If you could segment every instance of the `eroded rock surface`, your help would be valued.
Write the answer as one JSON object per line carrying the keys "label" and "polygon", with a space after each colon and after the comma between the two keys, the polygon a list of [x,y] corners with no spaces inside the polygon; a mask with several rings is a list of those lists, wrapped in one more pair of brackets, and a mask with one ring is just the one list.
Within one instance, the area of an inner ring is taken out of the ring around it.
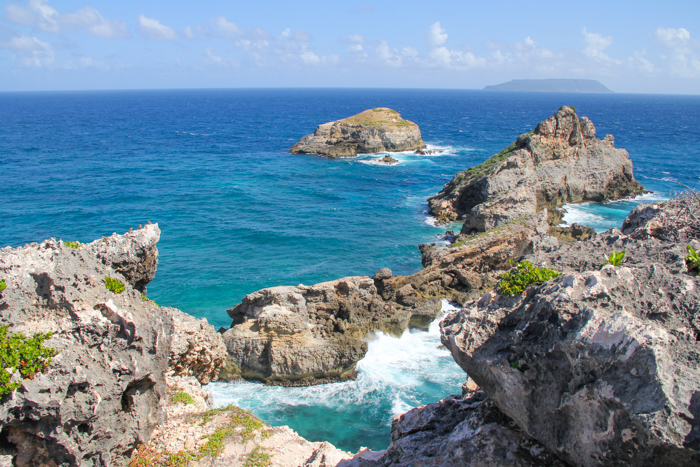
{"label": "eroded rock surface", "polygon": [[586,117],[579,118],[573,108],[564,106],[553,116],[539,124],[533,132],[521,135],[508,148],[478,166],[457,174],[437,195],[428,200],[431,213],[442,220],[464,219],[462,232],[466,234],[485,231],[546,208],[555,208],[567,203],[610,200],[636,195],[645,190],[634,178],[632,167],[627,151],[615,148],[613,137],[608,134],[603,140],[597,139],[594,124]]}
{"label": "eroded rock surface", "polygon": [[[21,387],[3,399],[0,408],[2,448],[10,451],[16,466],[65,465],[97,466],[126,464],[134,447],[148,439],[155,425],[164,420],[165,375],[173,326],[169,316],[162,314],[153,302],[143,300],[141,291],[132,287],[127,278],[103,263],[118,262],[119,253],[107,260],[108,254],[98,257],[90,244],[74,249],[52,239],[18,248],[0,248],[0,276],[8,287],[0,293],[0,323],[9,325],[9,333],[53,332],[53,337],[44,344],[58,351],[47,371],[22,382]],[[154,225],[123,238],[110,237],[109,245],[124,244],[127,251],[144,251],[151,247],[131,244],[150,240],[158,229]],[[106,276],[125,283],[125,291],[116,294],[105,287]]]}
{"label": "eroded rock surface", "polygon": [[451,396],[442,401],[411,410],[392,421],[392,443],[387,450],[378,452],[362,451],[351,460],[340,462],[337,467],[358,467],[403,466],[408,467],[431,466],[498,467],[536,467],[545,466],[562,467],[567,466],[543,446],[519,429],[517,425],[490,402],[481,391],[466,398]]}
{"label": "eroded rock surface", "polygon": [[[640,207],[626,221],[628,236],[616,230],[548,251],[537,250],[531,260],[565,272],[562,276],[514,297],[503,297],[492,291],[442,321],[442,340],[459,364],[503,413],[509,416],[526,433],[543,444],[565,462],[578,466],[613,465],[698,465],[700,444],[700,370],[697,364],[700,353],[700,279],[688,271],[684,259],[686,243],[700,247],[696,239],[679,242],[650,225],[654,219],[677,216],[676,203],[658,203],[653,214]],[[600,265],[613,248],[626,251],[625,261],[618,267]],[[680,227],[680,231],[695,232],[699,224],[689,216],[690,223]],[[639,221],[641,212],[646,212],[645,221]]]}
{"label": "eroded rock surface", "polygon": [[302,137],[289,151],[294,154],[317,154],[330,158],[353,157],[359,154],[366,154],[387,151],[391,152],[421,149],[425,147],[418,125],[402,118],[400,114],[394,110],[386,108],[374,108],[341,120],[326,123],[319,125],[313,134]]}

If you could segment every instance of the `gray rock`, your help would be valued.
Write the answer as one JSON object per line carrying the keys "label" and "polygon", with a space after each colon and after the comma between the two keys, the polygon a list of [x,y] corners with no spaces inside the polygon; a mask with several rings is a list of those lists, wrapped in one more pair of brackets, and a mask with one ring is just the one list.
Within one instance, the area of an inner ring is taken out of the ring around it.
{"label": "gray rock", "polygon": [[425,147],[418,125],[402,118],[398,112],[387,108],[374,108],[341,120],[326,123],[319,125],[313,134],[302,137],[289,151],[294,154],[318,154],[328,158],[353,157],[362,153],[367,154],[387,151],[392,152],[417,149]]}
{"label": "gray rock", "polygon": [[362,452],[352,459],[338,463],[338,467],[359,467],[404,466],[408,467],[431,466],[500,467],[511,466],[526,467],[553,466],[562,467],[566,465],[542,445],[525,434],[491,402],[486,400],[483,393],[478,392],[464,399],[452,395],[441,402],[430,404],[407,412],[392,422],[392,443],[386,450],[375,453]]}
{"label": "gray rock", "polygon": [[[442,340],[456,360],[502,412],[511,417],[520,428],[572,465],[697,465],[700,461],[700,402],[700,371],[698,367],[700,327],[700,279],[688,273],[682,256],[686,245],[650,236],[632,237],[614,229],[585,241],[562,246],[551,251],[538,250],[532,260],[562,270],[566,274],[514,297],[503,297],[492,291],[446,318],[442,324]],[[606,266],[601,269],[602,256],[614,249],[627,251],[625,261],[620,267]],[[631,234],[645,228],[645,224],[629,222]]]}
{"label": "gray rock", "polygon": [[546,208],[554,208],[567,203],[611,200],[635,195],[644,192],[643,187],[635,180],[627,151],[615,148],[612,136],[599,141],[592,122],[585,117],[579,119],[573,108],[564,106],[553,116],[538,125],[533,132],[521,135],[506,149],[480,165],[459,173],[435,196],[428,200],[430,212],[441,220],[464,219],[462,233],[483,232]]}
{"label": "gray rock", "polygon": [[391,278],[393,274],[390,268],[382,268],[381,269],[377,271],[373,277],[376,280],[383,280]]}
{"label": "gray rock", "polygon": [[[91,246],[72,249],[53,239],[20,247],[0,249],[0,277],[8,284],[0,299],[0,323],[9,325],[11,333],[53,332],[53,337],[44,344],[58,351],[47,371],[22,382],[21,387],[5,398],[0,406],[0,422],[5,448],[10,445],[17,465],[97,466],[126,464],[133,449],[148,439],[155,425],[164,420],[165,376],[173,327],[170,317],[161,313],[153,302],[142,300],[141,292],[130,285],[125,277],[106,266],[106,252],[98,260]],[[151,237],[148,233],[158,231],[155,225],[126,238],[114,237],[96,250],[107,252],[107,245],[123,244],[128,251],[139,251],[140,246],[130,244]],[[126,282],[125,291],[116,295],[105,287],[105,276]]]}
{"label": "gray rock", "polygon": [[111,236],[96,240],[80,247],[101,260],[103,264],[118,272],[136,289],[146,295],[146,285],[155,277],[158,261],[158,250],[156,245],[160,238],[160,230],[157,224],[149,224],[121,235],[115,233]]}

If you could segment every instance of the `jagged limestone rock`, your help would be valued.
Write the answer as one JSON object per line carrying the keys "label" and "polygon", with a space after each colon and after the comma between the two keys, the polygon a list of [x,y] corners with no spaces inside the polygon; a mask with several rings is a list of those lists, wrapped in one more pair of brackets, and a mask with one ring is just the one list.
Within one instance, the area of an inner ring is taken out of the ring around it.
{"label": "jagged limestone rock", "polygon": [[[506,415],[512,418],[518,426],[565,461],[578,466],[611,465],[697,465],[700,460],[700,370],[697,364],[700,353],[700,278],[688,272],[684,259],[686,242],[650,235],[645,223],[628,221],[630,236],[615,229],[575,244],[566,244],[550,251],[538,250],[531,261],[563,271],[564,275],[513,297],[503,297],[492,291],[443,320],[442,340],[465,371]],[[619,267],[601,266],[603,256],[614,249],[626,251],[625,259]],[[675,213],[673,203],[657,205],[658,212],[647,220],[658,218],[660,212]],[[696,219],[685,230],[693,230],[698,224]],[[689,242],[700,247],[696,239]]]}
{"label": "jagged limestone rock", "polygon": [[512,144],[480,165],[459,173],[435,196],[428,200],[431,214],[443,220],[464,220],[462,233],[469,234],[485,231],[546,208],[555,208],[567,203],[610,200],[636,195],[644,192],[642,185],[634,179],[632,167],[627,151],[615,148],[613,137],[609,134],[602,140],[597,139],[594,124],[586,117],[579,118],[572,107],[563,106],[556,114],[538,125],[533,132],[523,134]]}
{"label": "jagged limestone rock", "polygon": [[318,154],[328,158],[354,157],[359,154],[366,154],[387,151],[395,152],[425,148],[418,125],[402,118],[400,114],[394,110],[387,108],[374,108],[341,120],[326,123],[319,125],[313,134],[302,137],[289,151],[293,154]]}

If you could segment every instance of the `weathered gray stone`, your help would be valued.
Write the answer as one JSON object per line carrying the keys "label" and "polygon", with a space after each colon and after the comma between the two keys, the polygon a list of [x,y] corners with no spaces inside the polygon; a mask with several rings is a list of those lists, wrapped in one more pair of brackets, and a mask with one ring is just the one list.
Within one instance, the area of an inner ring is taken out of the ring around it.
{"label": "weathered gray stone", "polygon": [[[548,252],[541,250],[532,257],[535,262],[564,271],[565,275],[513,297],[502,297],[493,291],[448,317],[442,323],[442,340],[460,365],[498,407],[528,434],[572,465],[698,465],[700,442],[700,371],[697,362],[700,357],[700,279],[688,271],[682,256],[686,245],[646,235],[636,239],[615,229],[582,242],[569,244]],[[599,266],[612,249],[627,251],[621,267]],[[631,235],[646,227],[641,222],[630,231]]]}
{"label": "weathered gray stone", "polygon": [[478,392],[464,399],[452,395],[442,401],[411,410],[392,422],[392,443],[385,451],[360,453],[352,459],[338,463],[338,467],[363,467],[398,466],[413,467],[437,466],[492,467],[532,467],[549,466],[562,467],[566,465],[539,443],[525,434],[491,402],[486,400],[483,393]]}
{"label": "weathered gray stone", "polygon": [[96,240],[79,248],[86,250],[101,260],[103,264],[118,272],[136,289],[146,295],[146,285],[155,277],[158,261],[158,250],[156,245],[160,238],[160,230],[157,224],[150,223],[136,230],[132,230],[122,235],[115,233],[111,236]]}
{"label": "weathered gray stone", "polygon": [[555,208],[567,203],[610,200],[642,193],[644,189],[634,178],[627,151],[615,148],[612,137],[597,140],[593,123],[585,117],[579,119],[573,108],[564,106],[552,117],[540,123],[533,132],[519,136],[516,142],[481,165],[459,173],[435,196],[428,200],[431,213],[443,220],[464,219],[462,233],[468,234],[485,231],[546,208]]}
{"label": "weathered gray stone", "polygon": [[398,112],[387,108],[370,109],[348,118],[319,125],[313,134],[302,137],[289,151],[294,154],[319,154],[328,158],[353,157],[362,153],[366,154],[387,151],[400,151],[411,150],[425,147],[418,125],[402,118]]}
{"label": "weathered gray stone", "polygon": [[[11,333],[53,332],[53,337],[44,344],[58,351],[47,371],[27,380],[0,404],[0,423],[5,447],[14,445],[15,463],[19,465],[97,466],[126,464],[133,449],[148,438],[155,425],[164,419],[165,376],[173,326],[169,317],[161,313],[156,305],[141,298],[142,293],[127,283],[124,292],[117,294],[106,289],[104,279],[108,277],[127,282],[124,277],[98,259],[90,246],[73,249],[53,239],[20,247],[0,249],[0,276],[7,285],[0,298],[0,323],[9,325]],[[137,251],[140,236],[136,234],[128,239],[113,238],[109,245],[122,244],[131,251]],[[141,235],[158,230],[155,225]]]}

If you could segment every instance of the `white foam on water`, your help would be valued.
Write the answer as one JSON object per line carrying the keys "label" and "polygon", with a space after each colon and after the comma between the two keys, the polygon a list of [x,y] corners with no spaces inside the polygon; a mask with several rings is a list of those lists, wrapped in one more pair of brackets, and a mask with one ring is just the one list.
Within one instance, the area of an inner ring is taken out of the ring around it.
{"label": "white foam on water", "polygon": [[575,223],[589,225],[598,224],[606,220],[603,216],[592,213],[585,210],[585,207],[590,205],[592,203],[581,203],[579,204],[567,204],[562,207],[566,210],[562,220],[564,224],[569,225]]}
{"label": "white foam on water", "polygon": [[[234,404],[260,415],[273,408],[304,406],[326,407],[330,409],[342,409],[348,406],[361,406],[373,411],[383,404],[390,409],[382,419],[389,425],[393,417],[405,412],[420,403],[422,389],[427,385],[437,385],[445,391],[434,401],[453,393],[459,393],[466,374],[454,363],[448,350],[440,345],[439,324],[444,315],[431,323],[428,331],[406,330],[399,339],[379,332],[370,339],[366,356],[357,363],[358,378],[354,381],[295,388],[262,385],[248,382],[212,383],[207,386],[212,394],[215,406]],[[457,309],[447,301],[443,301],[443,313]]]}

